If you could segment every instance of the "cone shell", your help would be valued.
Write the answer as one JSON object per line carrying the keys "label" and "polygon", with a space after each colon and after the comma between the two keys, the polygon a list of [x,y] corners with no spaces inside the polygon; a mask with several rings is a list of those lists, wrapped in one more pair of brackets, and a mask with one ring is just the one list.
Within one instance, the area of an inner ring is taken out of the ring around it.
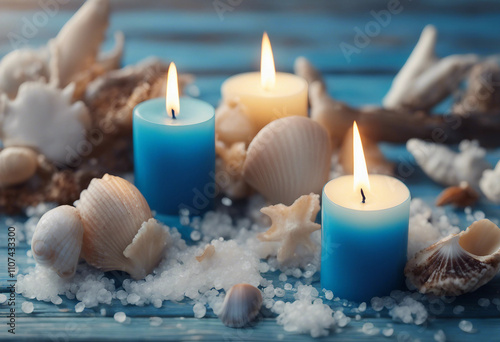
{"label": "cone shell", "polygon": [[422,293],[432,293],[439,296],[456,296],[476,290],[491,280],[498,272],[500,268],[500,229],[493,223],[486,219],[475,222],[465,231],[447,237],[416,254],[406,265],[405,274],[413,285]]}
{"label": "cone shell", "polygon": [[[157,227],[142,224],[152,218],[151,211],[145,199],[136,187],[124,179],[106,174],[102,179],[93,179],[88,188],[81,193],[80,200],[75,204],[81,216],[84,227],[82,257],[91,265],[104,271],[117,270],[128,272],[134,279],[140,279],[152,270],[158,263],[166,243],[166,235],[159,231]],[[132,246],[142,246],[145,250],[143,254]],[[149,240],[151,245],[146,245]]]}
{"label": "cone shell", "polygon": [[259,312],[263,301],[261,292],[254,286],[247,284],[235,284],[228,292],[223,303],[222,311],[219,316],[224,325],[234,328],[240,328],[244,327],[254,320]]}
{"label": "cone shell", "polygon": [[78,211],[73,206],[64,205],[51,210],[43,215],[37,225],[33,236],[31,246],[34,258],[38,264],[48,267],[57,272],[60,277],[65,278],[72,277],[75,273],[79,258],[82,245],[83,231],[83,226]]}
{"label": "cone shell", "polygon": [[19,184],[23,183],[31,178],[36,172],[38,163],[37,159],[37,155],[32,149],[24,147],[8,147],[1,151],[0,152],[0,185],[7,186]]}
{"label": "cone shell", "polygon": [[327,131],[319,124],[307,117],[291,116],[272,121],[261,130],[250,144],[244,166],[244,176],[246,181],[273,204],[282,203],[290,206],[298,197],[311,193],[321,193],[322,188],[328,179],[332,151]]}

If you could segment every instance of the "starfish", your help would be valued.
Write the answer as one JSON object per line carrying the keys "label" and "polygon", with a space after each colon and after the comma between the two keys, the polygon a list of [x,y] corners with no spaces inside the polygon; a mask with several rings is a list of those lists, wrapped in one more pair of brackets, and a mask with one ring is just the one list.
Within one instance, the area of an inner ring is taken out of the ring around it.
{"label": "starfish", "polygon": [[265,232],[258,235],[259,240],[264,241],[280,241],[282,242],[277,255],[277,259],[280,264],[287,263],[294,256],[298,246],[301,245],[311,252],[315,252],[316,246],[310,238],[310,234],[317,230],[321,229],[321,225],[315,223],[316,216],[320,209],[319,195],[312,193],[308,195],[304,195],[299,198],[290,206],[279,204],[262,208],[261,212],[270,217],[272,221],[271,227]]}

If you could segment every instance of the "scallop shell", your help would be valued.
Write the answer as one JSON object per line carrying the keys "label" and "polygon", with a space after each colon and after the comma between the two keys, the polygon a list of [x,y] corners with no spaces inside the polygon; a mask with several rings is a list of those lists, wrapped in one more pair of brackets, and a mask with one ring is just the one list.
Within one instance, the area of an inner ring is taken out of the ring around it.
{"label": "scallop shell", "polygon": [[235,284],[228,292],[223,303],[221,312],[219,316],[224,325],[234,328],[241,328],[246,326],[256,318],[260,310],[263,301],[261,292],[254,286],[247,284]]}
{"label": "scallop shell", "polygon": [[63,27],[55,38],[49,42],[49,47],[51,55],[50,66],[51,82],[59,87],[64,87],[70,83],[74,75],[87,69],[96,62],[100,46],[104,39],[109,22],[109,18],[110,8],[108,0],[87,0],[81,7]]}
{"label": "scallop shell", "polygon": [[102,179],[93,179],[88,188],[81,193],[80,199],[76,202],[76,206],[80,213],[84,227],[82,257],[91,265],[104,271],[119,270],[127,272],[135,279],[140,279],[152,271],[160,260],[168,240],[168,233],[152,219],[151,211],[145,199],[136,187],[124,179],[106,174]]}
{"label": "scallop shell", "polygon": [[491,280],[500,271],[500,229],[493,223],[486,219],[474,222],[466,231],[451,235],[441,240],[416,254],[406,265],[405,274],[413,285],[422,293],[432,293],[439,296],[456,296],[476,290]]}
{"label": "scallop shell", "polygon": [[477,141],[471,141],[465,140],[460,143],[459,148],[459,153],[454,152],[444,145],[426,142],[418,139],[410,139],[407,143],[407,150],[414,156],[416,161],[427,175],[436,182],[448,186],[458,185],[462,182],[466,182],[474,188],[478,188],[479,181],[484,170],[492,167],[485,159],[486,151],[478,145]]}
{"label": "scallop shell", "polygon": [[217,109],[215,116],[215,126],[217,139],[223,142],[228,146],[241,142],[245,143],[245,147],[250,143],[257,133],[257,131],[249,117],[247,108],[242,104],[235,100],[224,101]]}
{"label": "scallop shell", "polygon": [[72,99],[75,87],[71,84],[64,89],[57,89],[47,84],[34,82],[25,82],[20,86],[18,94],[15,100],[4,99],[3,108],[0,108],[0,136],[5,146],[26,146],[31,147],[39,151],[54,162],[66,165],[71,164],[73,157],[79,153],[81,144],[86,142],[86,130],[90,124],[90,118],[86,106],[80,101],[73,103]]}
{"label": "scallop shell", "polygon": [[321,125],[306,117],[292,116],[272,121],[261,130],[250,144],[244,166],[244,176],[246,181],[273,204],[282,203],[290,206],[298,197],[311,193],[321,194],[322,188],[329,178],[330,162],[332,152],[328,133]]}
{"label": "scallop shell", "polygon": [[37,154],[32,149],[24,147],[8,147],[0,151],[0,185],[5,186],[17,185],[26,182],[36,173],[38,162]]}
{"label": "scallop shell", "polygon": [[33,236],[31,246],[34,258],[38,264],[49,267],[55,271],[60,277],[65,278],[72,277],[75,273],[79,258],[82,246],[83,232],[83,225],[77,210],[73,206],[64,205],[51,210],[43,215],[37,225]]}

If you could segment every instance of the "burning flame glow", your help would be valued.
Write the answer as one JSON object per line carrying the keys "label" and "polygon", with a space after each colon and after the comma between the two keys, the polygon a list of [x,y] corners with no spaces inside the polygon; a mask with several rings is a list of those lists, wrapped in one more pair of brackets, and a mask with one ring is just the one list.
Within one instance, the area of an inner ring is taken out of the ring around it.
{"label": "burning flame glow", "polygon": [[168,71],[167,77],[166,98],[166,108],[167,114],[171,117],[175,118],[179,114],[180,110],[179,97],[178,83],[177,70],[175,64],[171,61]]}
{"label": "burning flame glow", "polygon": [[265,31],[262,39],[261,58],[261,84],[264,90],[270,90],[274,88],[275,84],[275,67],[273,54],[270,41],[268,36]]}
{"label": "burning flame glow", "polygon": [[358,128],[356,122],[354,122],[353,127],[353,139],[354,167],[354,192],[360,192],[362,188],[365,191],[370,190],[370,186],[367,169],[365,158],[362,145],[361,139]]}

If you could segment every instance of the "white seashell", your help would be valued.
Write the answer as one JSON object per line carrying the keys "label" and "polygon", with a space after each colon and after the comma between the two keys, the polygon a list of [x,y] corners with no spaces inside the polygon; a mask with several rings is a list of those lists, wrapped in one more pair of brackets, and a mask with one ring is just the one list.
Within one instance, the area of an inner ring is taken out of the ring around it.
{"label": "white seashell", "polygon": [[80,101],[72,103],[74,88],[71,84],[63,90],[54,88],[47,84],[32,82],[26,82],[21,85],[16,99],[11,101],[4,97],[3,106],[0,110],[0,136],[5,146],[28,146],[37,150],[56,163],[70,164],[79,149],[79,144],[86,141],[86,130],[90,125],[90,119],[88,111],[84,103]]}
{"label": "white seashell", "polygon": [[495,169],[491,170],[485,170],[483,173],[479,183],[479,186],[484,195],[491,201],[497,204],[500,204],[500,160],[496,165]]}
{"label": "white seashell", "polygon": [[327,181],[330,168],[330,161],[332,153],[328,132],[319,124],[307,117],[291,116],[272,121],[261,130],[248,147],[244,168],[244,176],[246,181],[273,204],[280,203],[291,205],[298,197],[311,193],[321,193],[322,188]]}
{"label": "white seashell", "polygon": [[435,55],[435,48],[437,33],[436,29],[431,25],[427,25],[424,29],[418,42],[405,64],[396,76],[389,91],[383,100],[383,107],[392,109],[407,108],[414,110],[427,110],[431,108],[449,95],[460,86],[460,83],[474,63],[479,60],[477,56],[472,54],[464,55],[454,55],[439,59]]}
{"label": "white seashell", "polygon": [[439,296],[457,296],[469,292],[474,291],[494,278],[500,269],[500,229],[493,223],[486,219],[474,222],[466,231],[451,235],[441,240],[416,254],[406,265],[405,274],[413,285],[422,293],[432,293]]}
{"label": "white seashell", "polygon": [[249,117],[247,108],[242,104],[235,100],[223,101],[220,106],[216,109],[215,120],[215,126],[217,139],[225,143],[228,147],[239,142],[244,142],[247,147],[257,133],[257,131]]}
{"label": "white seashell", "polygon": [[241,328],[246,326],[256,318],[260,310],[263,301],[261,292],[254,286],[247,284],[235,284],[228,292],[224,300],[221,312],[219,316],[224,325],[234,328]]}
{"label": "white seashell", "polygon": [[63,88],[70,83],[74,75],[88,68],[96,62],[100,46],[104,38],[109,22],[109,18],[110,8],[108,0],[87,0],[81,7],[63,27],[55,38],[49,42],[49,47],[51,55],[50,66],[51,82],[59,87]]}
{"label": "white seashell", "polygon": [[20,85],[25,82],[30,81],[39,81],[43,79],[47,81],[49,79],[48,60],[48,53],[46,49],[35,50],[29,49],[17,49],[7,54],[0,62],[0,93],[5,93],[9,98],[14,99],[16,96]]}
{"label": "white seashell", "polygon": [[82,257],[91,265],[104,271],[119,270],[127,272],[135,279],[140,279],[151,272],[160,260],[169,239],[169,235],[152,217],[151,211],[145,199],[136,187],[124,179],[106,174],[102,179],[93,179],[88,188],[81,193],[80,199],[76,202],[76,206],[80,213],[84,227]]}
{"label": "white seashell", "polygon": [[49,267],[55,271],[60,277],[65,278],[72,277],[75,273],[79,258],[82,245],[83,231],[83,226],[78,211],[73,206],[64,205],[51,210],[43,215],[37,225],[33,236],[31,246],[34,258],[38,264]]}
{"label": "white seashell", "polygon": [[23,183],[31,178],[36,172],[38,164],[38,160],[37,153],[30,148],[22,147],[8,147],[0,151],[0,185],[5,186],[15,185]]}
{"label": "white seashell", "polygon": [[484,170],[491,167],[489,163],[485,160],[486,151],[478,145],[477,141],[471,141],[465,140],[460,143],[459,148],[459,153],[454,152],[447,147],[443,145],[426,142],[418,139],[410,139],[407,143],[407,150],[414,156],[416,161],[427,175],[436,182],[448,186],[458,185],[462,182],[466,182],[474,188],[478,188],[479,180]]}

